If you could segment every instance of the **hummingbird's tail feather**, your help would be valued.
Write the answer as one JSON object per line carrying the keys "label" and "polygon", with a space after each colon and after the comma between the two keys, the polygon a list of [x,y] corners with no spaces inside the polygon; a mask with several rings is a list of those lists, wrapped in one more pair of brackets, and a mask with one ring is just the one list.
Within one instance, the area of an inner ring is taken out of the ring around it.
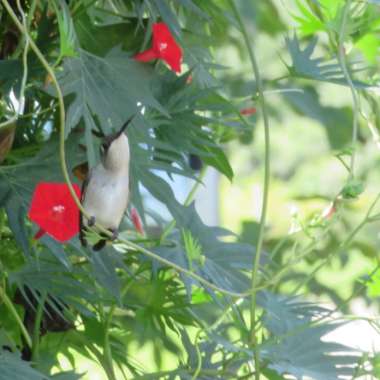
{"label": "hummingbird's tail feather", "polygon": [[[101,238],[92,246],[92,249],[95,251],[99,251],[104,248],[107,243],[108,242],[114,240],[107,235],[103,233],[101,233],[99,234]],[[85,232],[87,229],[87,227],[83,227],[80,233],[80,240],[83,247],[87,247],[88,243],[85,237]],[[113,233],[114,230],[113,229],[109,229],[109,231]]]}
{"label": "hummingbird's tail feather", "polygon": [[105,238],[100,240],[94,245],[93,245],[92,249],[95,251],[99,251],[104,248],[106,244],[108,239]]}

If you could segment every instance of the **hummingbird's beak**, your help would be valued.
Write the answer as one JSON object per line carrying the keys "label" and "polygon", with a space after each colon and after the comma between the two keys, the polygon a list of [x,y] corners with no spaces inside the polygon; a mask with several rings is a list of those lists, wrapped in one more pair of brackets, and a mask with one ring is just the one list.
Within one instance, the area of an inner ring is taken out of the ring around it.
{"label": "hummingbird's beak", "polygon": [[104,137],[103,140],[103,146],[107,147],[107,150],[114,140],[118,139],[130,124],[136,115],[137,114],[134,114],[126,121],[120,129],[120,130],[115,133],[112,134]]}
{"label": "hummingbird's beak", "polygon": [[135,118],[136,114],[135,114],[131,116],[123,125],[120,130],[116,133],[115,138],[118,138],[127,128],[130,124],[133,119]]}

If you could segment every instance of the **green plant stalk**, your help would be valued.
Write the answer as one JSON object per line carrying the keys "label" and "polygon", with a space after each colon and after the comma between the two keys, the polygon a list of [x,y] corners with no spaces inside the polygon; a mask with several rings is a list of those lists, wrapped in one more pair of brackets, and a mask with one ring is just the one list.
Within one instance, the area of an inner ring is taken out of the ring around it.
{"label": "green plant stalk", "polygon": [[[206,280],[202,277],[191,271],[181,267],[174,263],[158,255],[151,251],[132,242],[122,239],[118,240],[127,247],[142,253],[149,257],[162,263],[163,264],[172,268],[179,272],[180,272],[198,281],[207,287],[223,294],[228,295],[232,297],[236,297],[240,298],[250,296],[252,293],[252,289],[241,293],[227,290],[221,288]],[[260,290],[264,288],[264,286],[260,286],[253,289],[256,291]]]}
{"label": "green plant stalk", "polygon": [[104,359],[103,356],[96,346],[91,342],[84,336],[77,331],[75,330],[69,333],[73,334],[77,339],[81,341],[82,345],[85,346],[88,350],[90,352],[94,355],[103,368],[107,375],[108,379],[113,379],[107,364]]}
{"label": "green plant stalk", "polygon": [[196,335],[194,342],[197,358],[197,366],[195,370],[191,379],[192,380],[196,380],[198,377],[202,369],[202,361],[203,363],[202,356],[201,351],[200,351],[198,342],[201,334],[203,331],[204,330],[199,330]]}
{"label": "green plant stalk", "polygon": [[[202,321],[198,321],[202,325],[202,329],[198,330],[198,331],[195,337],[194,344],[196,350],[197,358],[197,366],[192,376],[192,380],[196,380],[201,372],[202,368],[202,362],[203,362],[201,353],[198,342],[201,334],[205,332],[209,333],[220,325],[229,314],[233,306],[240,304],[243,299],[244,298],[240,298],[227,307],[219,318],[210,326],[205,325]],[[190,311],[193,316],[196,315],[191,311]]]}
{"label": "green plant stalk", "polygon": [[0,287],[0,297],[3,301],[6,307],[12,315],[20,328],[21,332],[24,337],[27,344],[29,348],[32,348],[32,340],[21,319],[11,300],[10,300],[5,291],[4,288]]}
{"label": "green plant stalk", "polygon": [[[110,309],[105,321],[104,342],[104,360],[107,365],[107,368],[109,368],[109,380],[117,380],[114,371],[112,355],[112,351],[110,345],[109,332],[116,307],[116,304],[113,304]],[[121,293],[121,299],[125,296],[133,283],[132,281],[128,283],[123,289]]]}
{"label": "green plant stalk", "polygon": [[109,380],[116,380],[116,378],[113,366],[112,351],[110,345],[109,335],[109,331],[111,324],[116,305],[112,305],[111,307],[108,315],[105,322],[104,341],[104,351],[103,353],[104,357],[104,361],[106,364],[108,369],[107,374],[109,378]]}
{"label": "green plant stalk", "polygon": [[256,297],[257,293],[256,289],[258,281],[258,276],[264,238],[266,220],[269,196],[270,172],[270,139],[269,120],[266,105],[262,80],[256,58],[246,28],[234,1],[233,0],[229,0],[230,5],[234,13],[243,35],[250,59],[257,85],[257,89],[259,97],[259,103],[263,117],[264,125],[265,150],[264,163],[264,176],[263,197],[259,231],[252,271],[252,280],[251,287],[252,291],[251,300],[251,341],[255,349],[255,376],[256,380],[260,379],[259,351],[257,345],[257,339],[255,331],[256,319],[257,309],[256,311],[257,302]]}
{"label": "green plant stalk", "polygon": [[46,300],[47,294],[45,291],[44,293],[40,299],[39,302],[37,309],[33,332],[32,343],[32,362],[36,363],[38,360],[39,354],[40,332],[41,323],[43,314],[44,306]]}
{"label": "green plant stalk", "polygon": [[353,150],[351,155],[350,166],[350,177],[353,178],[354,176],[355,163],[356,153],[356,147],[358,136],[358,127],[360,108],[358,95],[347,67],[345,56],[344,43],[346,31],[347,18],[349,13],[352,0],[347,0],[344,9],[343,13],[343,17],[341,27],[339,32],[338,47],[338,54],[339,62],[343,72],[345,78],[349,86],[352,95],[353,105],[352,147]]}

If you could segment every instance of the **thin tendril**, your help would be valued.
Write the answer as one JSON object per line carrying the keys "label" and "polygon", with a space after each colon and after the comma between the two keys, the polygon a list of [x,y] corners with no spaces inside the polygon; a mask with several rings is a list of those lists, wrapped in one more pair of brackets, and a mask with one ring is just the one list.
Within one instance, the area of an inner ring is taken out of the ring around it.
{"label": "thin tendril", "polygon": [[346,31],[346,27],[348,15],[350,10],[351,0],[347,0],[343,13],[343,17],[341,26],[339,34],[338,53],[339,61],[341,67],[345,78],[350,88],[352,96],[354,109],[353,110],[353,118],[352,141],[352,151],[350,163],[350,178],[354,177],[355,162],[356,150],[356,145],[358,137],[358,118],[360,110],[359,99],[354,85],[350,74],[348,70],[346,61],[345,57],[344,42]]}

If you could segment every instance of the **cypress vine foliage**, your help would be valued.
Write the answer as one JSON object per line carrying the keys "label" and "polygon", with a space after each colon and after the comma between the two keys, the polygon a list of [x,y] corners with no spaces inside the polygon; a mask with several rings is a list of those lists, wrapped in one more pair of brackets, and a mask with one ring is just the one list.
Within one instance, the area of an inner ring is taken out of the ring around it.
{"label": "cypress vine foliage", "polygon": [[[378,93],[380,1],[327,0],[265,1],[243,0],[38,0],[0,0],[0,380],[91,379],[96,372],[103,379],[300,379],[329,380],[380,375],[378,352],[357,350],[353,341],[346,345],[333,339],[333,332],[349,323],[352,301],[360,298],[378,308],[379,280],[376,235],[380,218],[378,184],[379,107]],[[81,184],[100,160],[101,136],[113,133],[131,116],[133,121],[127,131],[131,152],[129,205],[117,238],[97,252],[90,248],[108,233],[98,225],[86,232],[87,247],[81,246],[78,235]],[[252,215],[241,222],[241,235],[220,226],[206,226],[195,206],[194,197],[210,167],[218,172],[224,189],[245,176],[262,190],[252,203],[231,195],[221,197],[220,206],[226,225],[237,215]],[[184,177],[190,185],[184,202],[175,192],[173,179]],[[297,213],[286,215],[284,197],[309,213],[304,219]],[[355,316],[379,332],[378,319]],[[287,125],[290,118],[295,129],[306,123],[311,129],[299,134]],[[334,179],[325,168],[334,161]],[[337,284],[341,273],[345,279],[343,291]],[[157,213],[157,205],[167,211],[164,216]]]}

